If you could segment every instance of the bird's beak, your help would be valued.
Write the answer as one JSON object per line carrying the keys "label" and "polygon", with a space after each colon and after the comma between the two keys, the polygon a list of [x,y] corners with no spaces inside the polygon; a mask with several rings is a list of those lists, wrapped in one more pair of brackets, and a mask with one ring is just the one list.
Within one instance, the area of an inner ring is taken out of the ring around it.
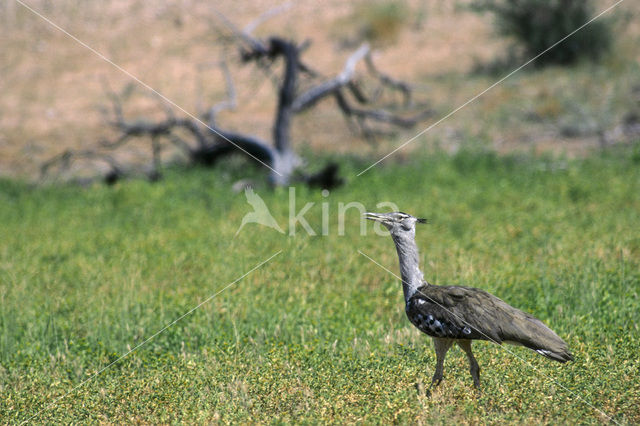
{"label": "bird's beak", "polygon": [[383,215],[377,213],[366,212],[363,216],[367,219],[375,221],[384,223],[386,221],[386,217]]}
{"label": "bird's beak", "polygon": [[417,223],[421,223],[424,224],[428,223],[428,220],[424,218],[417,218]]}

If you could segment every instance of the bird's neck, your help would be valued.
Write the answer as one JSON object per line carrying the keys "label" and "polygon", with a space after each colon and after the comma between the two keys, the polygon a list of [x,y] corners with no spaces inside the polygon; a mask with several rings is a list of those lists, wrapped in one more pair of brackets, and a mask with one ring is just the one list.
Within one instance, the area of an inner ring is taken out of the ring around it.
{"label": "bird's neck", "polygon": [[405,301],[406,303],[424,282],[423,274],[419,267],[419,260],[418,249],[413,235],[408,234],[392,235],[398,254]]}

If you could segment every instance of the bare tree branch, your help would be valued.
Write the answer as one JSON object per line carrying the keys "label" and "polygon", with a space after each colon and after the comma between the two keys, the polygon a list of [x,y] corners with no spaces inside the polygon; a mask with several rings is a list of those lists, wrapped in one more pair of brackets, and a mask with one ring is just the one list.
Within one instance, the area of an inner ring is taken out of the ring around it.
{"label": "bare tree branch", "polygon": [[57,166],[60,172],[68,171],[75,159],[86,159],[103,161],[110,166],[110,171],[105,178],[106,183],[114,183],[118,178],[124,174],[120,165],[114,158],[107,154],[98,152],[91,150],[84,150],[72,151],[68,150],[52,158],[41,165],[40,172],[41,179],[46,178],[49,174],[49,169]]}
{"label": "bare tree branch", "polygon": [[434,114],[429,110],[422,111],[411,117],[403,117],[393,114],[388,111],[381,109],[375,109],[369,110],[352,107],[340,91],[334,94],[338,105],[343,112],[348,116],[353,116],[378,122],[386,123],[403,128],[410,128],[416,125],[420,121]]}
{"label": "bare tree branch", "polygon": [[293,4],[292,0],[272,8],[264,12],[254,20],[244,27],[243,31],[241,32],[247,35],[251,35],[256,28],[266,21],[276,16],[289,10]]}
{"label": "bare tree branch", "polygon": [[[210,166],[215,165],[218,160],[227,155],[232,154],[248,154],[247,157],[253,160],[259,160],[273,167],[277,152],[265,142],[256,137],[237,133],[219,130],[220,134],[226,139],[218,136],[220,142],[200,147],[198,150],[194,150],[191,155],[192,160],[196,163]],[[243,151],[238,150],[237,147],[241,147]],[[230,140],[234,145],[228,142]]]}
{"label": "bare tree branch", "polygon": [[223,14],[213,7],[211,7],[214,13],[218,18],[232,33],[236,38],[246,45],[252,51],[265,51],[266,49],[262,42],[257,39],[253,38],[250,34],[245,32],[241,30],[234,24]]}
{"label": "bare tree branch", "polygon": [[352,78],[357,63],[369,52],[370,48],[368,44],[364,44],[358,49],[348,58],[342,71],[338,76],[310,89],[296,98],[292,105],[293,111],[300,112],[311,107],[321,99],[333,93],[338,89],[349,83]]}
{"label": "bare tree branch", "polygon": [[207,122],[210,127],[215,127],[216,117],[219,112],[225,110],[234,110],[237,106],[237,99],[235,87],[226,62],[222,61],[219,64],[225,78],[225,82],[227,99],[214,105],[202,116],[203,120]]}
{"label": "bare tree branch", "polygon": [[404,98],[404,105],[408,107],[411,103],[411,89],[407,83],[393,78],[387,75],[380,72],[375,65],[372,58],[372,56],[369,51],[365,58],[365,62],[369,71],[371,75],[376,77],[381,83],[383,85],[399,91],[403,94]]}

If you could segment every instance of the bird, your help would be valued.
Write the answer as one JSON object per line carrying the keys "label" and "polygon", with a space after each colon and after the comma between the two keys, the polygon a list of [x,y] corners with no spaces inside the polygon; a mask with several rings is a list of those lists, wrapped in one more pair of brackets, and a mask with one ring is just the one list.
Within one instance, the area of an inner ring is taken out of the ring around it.
{"label": "bird", "polygon": [[416,223],[426,223],[426,219],[417,218],[403,212],[381,213],[366,212],[364,218],[381,223],[388,229],[395,244],[398,256],[405,303],[405,311],[410,322],[422,332],[432,337],[436,356],[436,367],[428,393],[435,386],[439,385],[443,378],[445,355],[455,342],[465,352],[469,362],[469,367],[475,388],[480,392],[480,368],[473,354],[471,345],[474,340],[484,340],[499,344],[505,343],[524,346],[550,359],[563,363],[574,359],[566,342],[540,320],[529,314],[511,306],[497,297],[481,289],[463,286],[443,286],[431,284],[425,280],[419,265],[418,247],[415,241]]}

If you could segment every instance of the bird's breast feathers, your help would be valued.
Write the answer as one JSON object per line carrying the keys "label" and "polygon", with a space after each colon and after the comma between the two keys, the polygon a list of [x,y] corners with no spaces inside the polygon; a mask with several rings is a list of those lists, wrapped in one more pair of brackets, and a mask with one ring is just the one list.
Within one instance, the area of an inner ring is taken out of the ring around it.
{"label": "bird's breast feathers", "polygon": [[406,313],[411,323],[421,331],[430,336],[434,337],[464,339],[476,339],[481,338],[477,332],[473,328],[456,318],[443,307],[423,297],[413,297],[406,303]]}

